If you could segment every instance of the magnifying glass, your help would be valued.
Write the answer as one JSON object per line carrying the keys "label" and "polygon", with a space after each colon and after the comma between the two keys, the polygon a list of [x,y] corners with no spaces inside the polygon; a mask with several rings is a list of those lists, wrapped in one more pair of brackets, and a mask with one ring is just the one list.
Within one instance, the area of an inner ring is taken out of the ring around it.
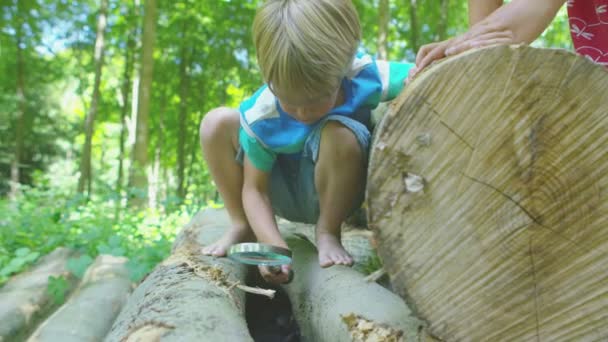
{"label": "magnifying glass", "polygon": [[[288,249],[276,246],[260,243],[240,243],[232,245],[228,250],[227,256],[231,259],[244,264],[262,266],[268,266],[270,271],[274,273],[277,273],[281,271],[281,265],[292,264],[292,252]],[[293,278],[293,271],[290,269],[288,284]]]}

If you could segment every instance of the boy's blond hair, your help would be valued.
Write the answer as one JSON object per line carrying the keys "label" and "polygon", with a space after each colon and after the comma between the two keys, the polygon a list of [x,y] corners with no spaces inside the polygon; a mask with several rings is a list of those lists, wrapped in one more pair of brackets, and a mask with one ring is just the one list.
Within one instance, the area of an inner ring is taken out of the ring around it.
{"label": "boy's blond hair", "polygon": [[253,35],[259,64],[264,80],[275,93],[277,89],[283,94],[302,94],[310,98],[321,96],[328,96],[335,92],[349,68],[361,39],[360,25],[357,12],[351,0],[267,0],[258,10],[253,25]]}

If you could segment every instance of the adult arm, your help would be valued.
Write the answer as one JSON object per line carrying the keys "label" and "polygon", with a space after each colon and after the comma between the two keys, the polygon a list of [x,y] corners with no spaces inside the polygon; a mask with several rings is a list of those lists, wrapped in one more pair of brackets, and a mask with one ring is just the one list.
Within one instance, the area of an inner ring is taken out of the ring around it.
{"label": "adult arm", "polygon": [[[501,44],[508,44],[531,43],[543,32],[553,19],[565,0],[515,0],[502,6],[493,12],[489,16],[473,25],[468,31],[461,35],[446,41],[426,45],[421,48],[416,59],[417,71],[421,70],[435,60],[448,56],[458,54],[473,48]],[[475,14],[474,21],[484,10],[473,10]],[[481,3],[483,0],[473,0],[474,3]],[[489,7],[484,7],[487,12]]]}
{"label": "adult arm", "polygon": [[468,3],[469,27],[473,26],[487,17],[503,5],[504,0],[469,0]]}

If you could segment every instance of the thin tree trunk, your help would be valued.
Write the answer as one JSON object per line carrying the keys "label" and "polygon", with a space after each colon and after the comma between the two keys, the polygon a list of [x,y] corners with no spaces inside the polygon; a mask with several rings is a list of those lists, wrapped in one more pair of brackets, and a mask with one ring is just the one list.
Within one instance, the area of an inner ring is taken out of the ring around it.
{"label": "thin tree trunk", "polygon": [[162,92],[159,111],[159,122],[157,143],[155,147],[154,161],[151,175],[149,181],[149,199],[148,204],[150,208],[156,208],[158,203],[158,199],[160,179],[160,163],[163,151],[162,148],[164,144],[165,129],[164,124],[164,113],[166,108],[167,96],[165,92]]}
{"label": "thin tree trunk", "polygon": [[[139,89],[136,130],[136,136],[133,154],[133,162],[131,166],[129,184],[131,187],[143,192],[147,190],[147,181],[146,170],[148,163],[148,128],[150,98],[153,75],[153,55],[155,39],[156,17],[156,0],[146,0],[145,5],[142,51],[141,74]],[[146,202],[145,194],[142,196],[136,196],[132,199],[132,203],[137,206],[143,206]]]}
{"label": "thin tree trunk", "polygon": [[390,18],[390,11],[389,0],[379,0],[379,18],[377,50],[378,55],[378,59],[387,60],[388,58],[388,42],[387,38],[388,34],[388,29]]}
{"label": "thin tree trunk", "polygon": [[437,29],[437,41],[442,41],[446,39],[447,38],[447,34],[449,7],[449,0],[441,0],[440,7],[440,18],[439,23]]}
{"label": "thin tree trunk", "polygon": [[85,123],[85,142],[81,158],[80,171],[81,172],[78,184],[78,192],[83,193],[86,187],[87,196],[91,195],[91,152],[92,138],[94,131],[94,124],[98,109],[98,105],[100,96],[100,84],[102,71],[104,52],[104,36],[106,25],[107,0],[101,0],[98,20],[97,25],[97,31],[94,56],[95,62],[95,75],[92,99],[88,114]]}
{"label": "thin tree trunk", "polygon": [[177,189],[177,196],[181,202],[185,196],[184,180],[185,172],[186,146],[186,131],[187,119],[189,82],[188,67],[189,60],[188,51],[185,38],[188,27],[184,22],[182,34],[183,39],[182,43],[179,75],[180,73],[180,102],[179,123],[179,127],[177,153],[178,168],[177,173],[178,180]]}
{"label": "thin tree trunk", "polygon": [[22,3],[17,1],[17,27],[16,31],[17,39],[16,43],[17,59],[17,74],[16,93],[18,104],[15,131],[15,144],[14,157],[11,163],[11,172],[10,197],[12,201],[16,201],[19,192],[20,176],[20,169],[22,161],[24,148],[24,137],[26,113],[25,86],[25,65],[23,53],[23,13]]}
{"label": "thin tree trunk", "polygon": [[419,45],[418,41],[419,41],[418,31],[417,8],[417,0],[409,0],[410,6],[410,42],[413,50],[415,53],[418,49]]}
{"label": "thin tree trunk", "polygon": [[[116,186],[116,192],[119,199],[117,210],[120,206],[122,196],[121,195],[123,183],[125,148],[125,144],[127,129],[127,115],[129,111],[130,104],[131,88],[133,64],[133,52],[135,45],[135,41],[133,35],[133,29],[128,29],[127,46],[125,53],[125,67],[123,73],[123,82],[121,90],[122,103],[121,112],[121,129],[119,141],[119,162]],[[130,10],[127,11],[130,15]]]}

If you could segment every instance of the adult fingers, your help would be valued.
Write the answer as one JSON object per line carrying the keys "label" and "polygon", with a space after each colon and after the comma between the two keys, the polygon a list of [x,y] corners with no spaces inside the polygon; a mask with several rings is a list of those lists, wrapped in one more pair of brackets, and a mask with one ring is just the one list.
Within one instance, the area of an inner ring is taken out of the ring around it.
{"label": "adult fingers", "polygon": [[417,64],[431,51],[438,45],[442,42],[434,42],[436,43],[432,43],[424,45],[419,49],[417,54],[415,63]]}
{"label": "adult fingers", "polygon": [[473,49],[491,45],[507,45],[516,43],[512,37],[506,36],[496,36],[482,39],[476,39],[462,42],[449,48],[446,52],[446,56],[452,56],[457,55],[471,49]]}
{"label": "adult fingers", "polygon": [[482,34],[478,36],[468,38],[463,40],[455,41],[453,45],[446,49],[445,54],[447,56],[451,56],[456,55],[473,48],[477,48],[490,45],[503,44],[511,44],[516,43],[513,33],[508,30],[503,31],[495,32],[490,32]]}
{"label": "adult fingers", "polygon": [[418,72],[422,70],[434,61],[445,57],[445,50],[448,46],[447,42],[444,42],[444,43],[436,45],[433,49],[426,54],[416,65]]}

